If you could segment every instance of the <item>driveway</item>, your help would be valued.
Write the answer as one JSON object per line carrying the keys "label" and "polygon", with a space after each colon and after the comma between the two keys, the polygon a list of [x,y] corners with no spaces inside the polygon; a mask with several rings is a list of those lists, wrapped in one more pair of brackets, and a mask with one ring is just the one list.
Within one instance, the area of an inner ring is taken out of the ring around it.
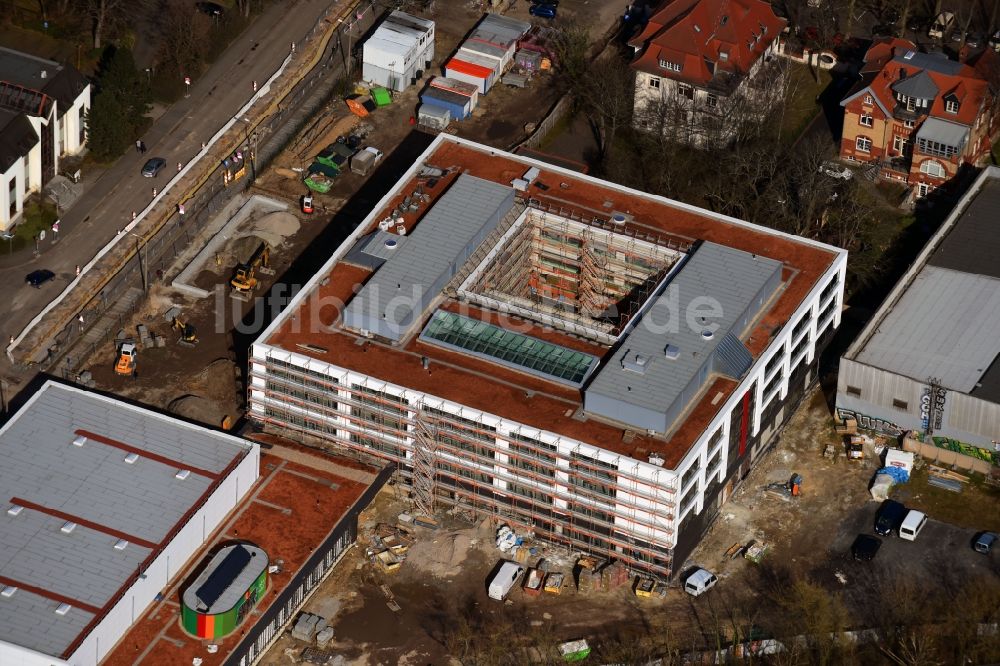
{"label": "driveway", "polygon": [[[15,336],[75,275],[75,267],[86,263],[132,219],[132,211],[141,211],[151,200],[153,187],[161,188],[170,178],[178,162],[185,163],[200,150],[202,142],[208,140],[253,95],[253,81],[264,82],[288,54],[291,41],[301,41],[332,5],[327,0],[295,0],[291,2],[273,3],[197,82],[192,85],[189,97],[181,99],[165,112],[142,138],[149,151],[141,156],[130,150],[112,166],[62,214],[58,244],[52,242],[51,234],[40,244],[41,256],[36,258],[29,252],[0,256],[0,281],[13,287],[0,328],[0,340]],[[56,279],[36,290],[23,285],[25,274],[41,267],[56,272]],[[156,178],[143,178],[139,171],[150,156],[165,157],[168,167]],[[9,369],[9,362],[4,357],[1,362]]]}

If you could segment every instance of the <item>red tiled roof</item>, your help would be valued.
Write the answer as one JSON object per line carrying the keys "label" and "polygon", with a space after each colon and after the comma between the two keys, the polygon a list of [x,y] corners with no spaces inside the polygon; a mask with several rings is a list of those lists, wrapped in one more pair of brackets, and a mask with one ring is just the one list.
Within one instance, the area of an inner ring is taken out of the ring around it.
{"label": "red tiled roof", "polygon": [[[770,4],[761,0],[669,0],[666,6],[651,18],[643,32],[629,44],[642,50],[632,66],[639,70],[704,86],[714,78],[713,69],[739,75],[748,71],[785,27],[786,21],[774,14]],[[681,72],[666,69],[658,65],[661,60],[681,65]],[[724,61],[720,53],[727,54]]]}
{"label": "red tiled roof", "polygon": [[[972,126],[974,124],[987,94],[988,85],[973,68],[962,64],[954,75],[917,67],[911,62],[898,59],[902,54],[914,49],[913,44],[902,39],[875,44],[866,55],[866,71],[874,73],[869,84],[861,89],[859,93],[867,88],[890,112],[896,105],[892,85],[905,78],[909,78],[924,72],[933,82],[938,89],[938,95],[934,98],[928,116]],[[958,113],[950,113],[945,110],[945,97],[952,92],[960,99]],[[868,65],[881,65],[877,70]]]}

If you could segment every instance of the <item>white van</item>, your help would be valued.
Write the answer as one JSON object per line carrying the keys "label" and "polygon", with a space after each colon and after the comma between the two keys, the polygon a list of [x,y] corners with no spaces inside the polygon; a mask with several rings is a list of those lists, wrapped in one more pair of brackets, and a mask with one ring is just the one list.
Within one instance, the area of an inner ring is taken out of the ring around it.
{"label": "white van", "polygon": [[910,510],[899,527],[899,536],[904,540],[914,541],[927,522],[927,516],[922,512],[915,510]]}
{"label": "white van", "polygon": [[488,593],[489,597],[496,600],[503,601],[507,595],[514,586],[524,570],[522,566],[516,562],[503,560],[497,572],[489,582],[488,587]]}
{"label": "white van", "polygon": [[717,577],[712,573],[700,567],[686,579],[684,586],[684,590],[689,594],[693,596],[699,596],[713,587],[718,581]]}

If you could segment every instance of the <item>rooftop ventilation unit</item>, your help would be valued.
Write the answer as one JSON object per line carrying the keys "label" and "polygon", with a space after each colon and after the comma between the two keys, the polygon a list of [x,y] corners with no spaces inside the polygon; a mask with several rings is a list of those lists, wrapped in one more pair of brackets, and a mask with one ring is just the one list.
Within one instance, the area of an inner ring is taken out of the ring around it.
{"label": "rooftop ventilation unit", "polygon": [[114,546],[114,550],[121,551],[125,550],[129,543],[126,539],[119,539]]}
{"label": "rooftop ventilation unit", "polygon": [[24,507],[17,505],[12,505],[7,509],[7,514],[11,516],[17,516],[23,511]]}
{"label": "rooftop ventilation unit", "polygon": [[679,358],[680,352],[679,348],[675,345],[671,344],[667,344],[665,348],[665,358],[671,360],[675,360]]}
{"label": "rooftop ventilation unit", "polygon": [[643,354],[627,352],[622,360],[622,367],[626,370],[640,374],[645,374],[647,366],[649,362],[649,357]]}
{"label": "rooftop ventilation unit", "polygon": [[72,442],[73,445],[77,447],[83,447],[87,441],[87,437],[81,435],[76,437]]}
{"label": "rooftop ventilation unit", "polygon": [[56,615],[65,616],[69,612],[72,607],[69,603],[61,603],[55,611]]}
{"label": "rooftop ventilation unit", "polygon": [[536,167],[531,167],[522,175],[521,179],[530,183],[534,181],[540,174],[540,170]]}
{"label": "rooftop ventilation unit", "polygon": [[133,464],[139,459],[139,455],[133,452],[126,455],[123,461],[128,464]]}
{"label": "rooftop ventilation unit", "polygon": [[509,182],[513,188],[518,191],[523,192],[527,191],[528,187],[530,183],[526,180],[521,178],[516,178]]}
{"label": "rooftop ventilation unit", "polygon": [[391,250],[398,248],[398,241],[392,238],[384,240],[384,248]]}
{"label": "rooftop ventilation unit", "polygon": [[179,480],[183,480],[187,479],[190,474],[190,470],[184,469],[176,471],[175,478]]}
{"label": "rooftop ventilation unit", "polygon": [[76,529],[77,525],[76,523],[71,521],[66,521],[61,528],[61,532],[65,534],[70,534]]}
{"label": "rooftop ventilation unit", "polygon": [[10,598],[17,592],[18,588],[15,586],[4,586],[2,590],[0,590],[0,597],[6,598]]}
{"label": "rooftop ventilation unit", "polygon": [[706,329],[701,332],[701,337],[705,340],[710,340],[714,338],[714,331]]}
{"label": "rooftop ventilation unit", "polygon": [[630,214],[618,211],[614,211],[611,215],[610,220],[611,223],[617,226],[622,226],[628,223],[634,222],[634,217]]}
{"label": "rooftop ventilation unit", "polygon": [[662,467],[665,463],[665,459],[657,453],[654,452],[649,454],[648,461],[651,464]]}

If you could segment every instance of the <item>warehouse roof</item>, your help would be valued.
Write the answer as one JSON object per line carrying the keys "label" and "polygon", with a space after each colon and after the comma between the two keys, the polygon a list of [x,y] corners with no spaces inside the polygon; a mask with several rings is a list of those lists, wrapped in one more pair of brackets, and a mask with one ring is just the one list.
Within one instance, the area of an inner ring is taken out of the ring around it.
{"label": "warehouse roof", "polygon": [[4,513],[0,515],[0,585],[5,589],[0,602],[0,640],[56,657],[62,656],[111,608],[119,592],[168,544],[175,530],[251,448],[251,444],[225,434],[204,429],[103,396],[49,381],[0,430],[0,484]]}
{"label": "warehouse roof", "polygon": [[1000,403],[1000,339],[993,332],[1000,330],[1000,263],[996,259],[1000,251],[1000,229],[996,224],[1000,210],[1000,169],[993,167],[983,174],[979,190],[973,190],[969,204],[964,211],[955,212],[954,223],[945,225],[931,244],[933,250],[895,303],[884,307],[885,315],[871,324],[875,330],[855,354],[858,361],[920,381],[938,379],[944,387]]}

